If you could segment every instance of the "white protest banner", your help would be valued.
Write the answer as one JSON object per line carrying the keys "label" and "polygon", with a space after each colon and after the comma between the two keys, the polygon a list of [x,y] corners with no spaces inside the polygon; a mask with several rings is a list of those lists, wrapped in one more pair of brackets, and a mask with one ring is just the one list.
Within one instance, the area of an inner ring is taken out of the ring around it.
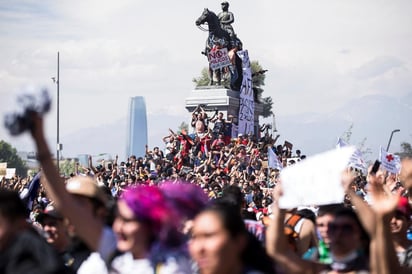
{"label": "white protest banner", "polygon": [[274,169],[282,170],[283,166],[281,162],[279,161],[278,157],[274,152],[272,149],[273,148],[268,147],[268,167]]}
{"label": "white protest banner", "polygon": [[[358,149],[357,148],[349,160],[348,166],[354,168],[364,171],[366,171],[367,167],[367,166],[363,158],[362,152]],[[337,143],[336,148],[341,148],[349,145],[340,138],[338,138],[338,142]]]}
{"label": "white protest banner", "polygon": [[14,177],[16,173],[16,168],[8,168],[6,169],[6,173],[5,177],[6,179],[10,179]]}
{"label": "white protest banner", "polygon": [[227,48],[223,48],[221,49],[215,49],[211,50],[208,54],[208,58],[210,66],[211,69],[214,70],[223,68],[229,66],[231,63],[228,54]]}
{"label": "white protest banner", "polygon": [[6,173],[7,166],[7,162],[1,162],[0,165],[0,175],[5,175]]}
{"label": "white protest banner", "polygon": [[367,169],[367,165],[363,158],[362,152],[358,149],[356,149],[349,161],[349,167],[351,167],[355,168],[359,170],[366,171]]}
{"label": "white protest banner", "polygon": [[400,156],[392,154],[387,152],[384,148],[380,147],[380,151],[379,158],[382,167],[389,172],[394,174],[398,174],[400,170],[401,166]]}
{"label": "white protest banner", "polygon": [[254,95],[252,85],[252,76],[250,62],[247,50],[237,52],[238,56],[242,59],[243,79],[241,88],[240,93],[240,102],[238,124],[238,134],[247,134],[254,133]]}
{"label": "white protest banner", "polygon": [[238,135],[238,125],[237,125],[233,123],[232,124],[231,134],[232,138],[236,138]]}
{"label": "white protest banner", "polygon": [[280,208],[294,208],[300,206],[304,206],[319,205],[335,203],[342,203],[344,198],[344,190],[341,184],[341,178],[342,172],[347,166],[348,161],[356,148],[352,146],[347,146],[342,148],[331,150],[308,158],[302,161],[283,169],[280,174],[282,183],[283,195],[279,201]]}
{"label": "white protest banner", "polygon": [[7,169],[7,162],[1,162],[0,165],[0,179],[2,179],[5,175],[6,177]]}

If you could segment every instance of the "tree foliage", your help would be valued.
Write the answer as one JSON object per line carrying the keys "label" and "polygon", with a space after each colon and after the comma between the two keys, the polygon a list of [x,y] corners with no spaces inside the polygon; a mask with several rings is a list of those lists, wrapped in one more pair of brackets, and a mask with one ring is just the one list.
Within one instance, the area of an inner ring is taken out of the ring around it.
{"label": "tree foliage", "polygon": [[196,87],[202,86],[206,86],[210,83],[209,82],[208,68],[206,67],[202,69],[201,74],[198,78],[193,78],[192,80],[196,85]]}
{"label": "tree foliage", "polygon": [[178,128],[178,131],[183,132],[181,131],[189,132],[189,127],[188,123],[187,123],[183,121],[182,121]]}
{"label": "tree foliage", "polygon": [[[265,118],[270,116],[273,114],[272,110],[273,102],[271,97],[264,97],[262,96],[264,89],[261,87],[265,85],[265,72],[260,64],[256,61],[251,61],[252,80],[254,95],[255,102],[262,103],[263,105],[263,111],[262,116]],[[201,74],[198,78],[193,78],[193,82],[195,83],[196,87],[203,86],[207,86],[209,83],[209,71],[207,67],[202,69]],[[230,87],[229,79],[222,78],[222,85],[226,87]]]}
{"label": "tree foliage", "polygon": [[74,160],[70,160],[66,159],[65,160],[60,162],[59,167],[60,173],[64,174],[65,176],[69,176],[70,174],[75,173],[75,166],[76,162]]}
{"label": "tree foliage", "polygon": [[395,154],[400,156],[402,158],[408,157],[412,158],[412,148],[411,144],[406,142],[402,142],[401,145],[401,151]]}
{"label": "tree foliage", "polygon": [[273,97],[266,97],[262,98],[263,109],[262,114],[262,115],[265,119],[266,118],[272,115],[273,115],[272,108],[273,103],[272,98]]}
{"label": "tree foliage", "polygon": [[0,140],[0,162],[6,162],[8,168],[16,168],[16,174],[20,176],[24,177],[27,175],[27,171],[28,169],[24,161],[18,156],[17,151],[17,150],[10,145],[10,144],[2,140]]}

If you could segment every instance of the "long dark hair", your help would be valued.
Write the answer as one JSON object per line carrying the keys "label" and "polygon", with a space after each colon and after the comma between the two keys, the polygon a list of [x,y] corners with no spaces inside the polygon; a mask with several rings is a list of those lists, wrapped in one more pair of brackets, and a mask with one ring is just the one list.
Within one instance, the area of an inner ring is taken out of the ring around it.
{"label": "long dark hair", "polygon": [[245,225],[238,207],[235,206],[220,198],[215,200],[205,208],[202,212],[212,212],[218,215],[224,227],[232,238],[243,235],[247,238],[247,243],[245,248],[241,254],[241,260],[243,263],[246,270],[248,269],[260,271],[264,273],[275,273],[274,268],[274,263],[271,258],[267,255],[266,251],[260,242],[253,234],[248,232]]}

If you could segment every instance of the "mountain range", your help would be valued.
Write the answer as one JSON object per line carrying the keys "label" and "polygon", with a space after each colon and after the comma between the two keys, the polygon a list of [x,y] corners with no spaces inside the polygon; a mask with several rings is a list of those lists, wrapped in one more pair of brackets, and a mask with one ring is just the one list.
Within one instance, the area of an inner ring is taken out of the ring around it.
{"label": "mountain range", "polygon": [[[412,143],[412,124],[410,120],[412,116],[412,92],[402,97],[392,97],[388,95],[371,95],[352,100],[330,113],[302,113],[294,115],[283,115],[275,110],[277,131],[272,134],[281,134],[277,142],[282,143],[286,140],[294,144],[294,149],[300,149],[302,153],[308,156],[335,148],[338,137],[343,137],[350,144],[358,146],[364,153],[365,160],[371,161],[377,157],[380,146],[386,148],[392,131],[400,128],[399,132],[394,133],[389,151],[394,152],[400,151],[402,142]],[[116,122],[93,128],[83,129],[71,134],[61,137],[64,144],[64,156],[71,157],[84,153],[94,155],[105,153],[113,155],[118,154],[120,159],[125,159],[126,121],[128,119],[124,118]],[[158,146],[163,149],[162,137],[169,135],[168,128],[176,130],[182,122],[188,122],[191,115],[175,115],[170,114],[156,114],[148,115],[148,133],[149,147]]]}

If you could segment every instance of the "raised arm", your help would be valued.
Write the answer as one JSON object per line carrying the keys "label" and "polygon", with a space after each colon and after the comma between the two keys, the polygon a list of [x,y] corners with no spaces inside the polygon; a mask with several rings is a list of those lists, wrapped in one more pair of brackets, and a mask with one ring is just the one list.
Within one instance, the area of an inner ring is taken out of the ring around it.
{"label": "raised arm", "polygon": [[357,214],[362,225],[365,229],[370,236],[374,231],[376,227],[376,220],[372,210],[368,204],[360,197],[354,191],[351,186],[355,179],[353,175],[350,170],[345,170],[342,175],[342,184],[344,188],[345,192],[350,198],[351,204],[355,207],[355,211]]}
{"label": "raised arm", "polygon": [[279,183],[274,189],[273,196],[272,210],[274,219],[271,219],[266,232],[266,248],[268,255],[272,257],[276,262],[282,266],[286,273],[317,273],[324,267],[321,265],[301,258],[289,248],[284,232],[284,228],[285,210],[279,208],[278,203],[281,193],[281,187]]}
{"label": "raised arm", "polygon": [[411,269],[402,268],[399,263],[392,240],[389,223],[392,215],[396,208],[399,199],[399,195],[387,194],[381,185],[377,182],[378,180],[375,175],[369,175],[370,192],[373,204],[372,206],[376,219],[376,228],[371,236],[370,255],[370,260],[371,270],[375,273],[389,274],[392,273],[410,273]]}
{"label": "raised arm", "polygon": [[172,135],[172,133],[168,135],[163,137],[162,140],[165,144],[168,140],[168,138],[169,140]]}
{"label": "raised arm", "polygon": [[118,156],[116,153],[115,159],[113,163],[113,167],[117,166],[115,167],[117,167],[118,163]]}
{"label": "raised arm", "polygon": [[90,169],[94,174],[98,173],[98,171],[93,165],[92,161],[92,157],[90,154],[88,157],[88,166]]}
{"label": "raised arm", "polygon": [[44,177],[43,184],[49,196],[54,202],[59,211],[70,220],[71,224],[75,225],[76,232],[87,244],[92,250],[97,250],[100,237],[103,228],[103,224],[93,216],[91,211],[85,210],[66,190],[64,180],[60,177],[56,167],[51,157],[51,153],[45,139],[43,128],[43,119],[36,113],[32,115],[33,125],[31,132],[33,138],[36,146],[39,160],[43,170]]}
{"label": "raised arm", "polygon": [[273,139],[273,144],[275,144],[280,136],[279,134],[277,135],[276,136],[274,140]]}

